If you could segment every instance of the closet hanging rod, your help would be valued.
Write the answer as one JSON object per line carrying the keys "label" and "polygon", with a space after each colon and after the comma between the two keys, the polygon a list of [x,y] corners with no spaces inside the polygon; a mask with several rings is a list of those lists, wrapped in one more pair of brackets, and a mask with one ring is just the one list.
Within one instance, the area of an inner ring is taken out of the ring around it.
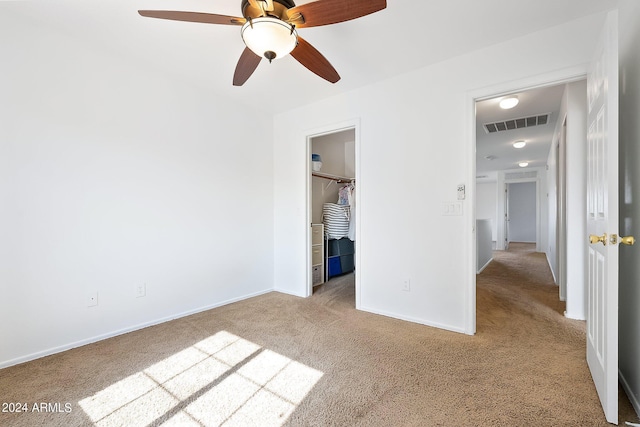
{"label": "closet hanging rod", "polygon": [[312,172],[312,176],[330,180],[335,181],[338,183],[351,183],[355,182],[355,178],[351,178],[319,172]]}

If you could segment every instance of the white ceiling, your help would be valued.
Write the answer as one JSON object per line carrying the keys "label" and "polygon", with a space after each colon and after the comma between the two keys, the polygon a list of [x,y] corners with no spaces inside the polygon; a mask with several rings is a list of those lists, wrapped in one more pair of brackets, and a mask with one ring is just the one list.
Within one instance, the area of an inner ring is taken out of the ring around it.
{"label": "white ceiling", "polygon": [[[517,106],[508,110],[499,108],[499,102],[504,96],[481,101],[476,103],[476,174],[479,182],[495,180],[496,176],[494,172],[500,170],[519,169],[519,162],[529,162],[528,168],[542,167],[546,165],[547,160],[558,117],[565,85],[564,84],[509,94],[518,96],[519,102]],[[491,133],[486,132],[483,125],[487,123],[540,115],[550,113],[549,122],[545,125],[515,129]],[[518,149],[513,147],[513,143],[520,140],[525,140],[526,146]]]}
{"label": "white ceiling", "polygon": [[[308,71],[289,56],[270,64],[263,60],[254,74],[243,87],[234,87],[231,82],[237,61],[243,49],[239,27],[168,21],[140,17],[137,9],[180,10],[205,12],[239,16],[241,0],[49,0],[44,1],[0,1],[0,14],[31,20],[38,26],[47,26],[140,66],[170,74],[211,92],[212,96],[232,99],[271,113],[277,113],[366,85],[493,44],[615,7],[616,0],[461,0],[429,1],[389,0],[385,10],[359,19],[329,26],[299,29],[299,34],[323,53],[343,77],[337,84],[332,85]],[[309,0],[299,0],[297,4],[309,3]]]}

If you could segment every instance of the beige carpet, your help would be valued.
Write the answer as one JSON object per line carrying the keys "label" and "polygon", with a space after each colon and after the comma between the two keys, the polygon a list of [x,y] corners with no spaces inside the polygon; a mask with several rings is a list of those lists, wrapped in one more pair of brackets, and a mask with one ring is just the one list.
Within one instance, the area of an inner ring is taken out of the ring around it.
{"label": "beige carpet", "polygon": [[[585,360],[584,323],[566,319],[543,254],[531,252],[527,245],[514,245],[510,252],[497,252],[495,259],[477,279],[477,335],[471,337],[354,310],[353,275],[343,276],[317,288],[313,297],[304,300],[275,292],[10,368],[0,370],[0,401],[27,403],[27,413],[0,413],[1,426],[177,425],[306,426],[607,426]],[[620,422],[638,421],[623,392],[620,396]]]}

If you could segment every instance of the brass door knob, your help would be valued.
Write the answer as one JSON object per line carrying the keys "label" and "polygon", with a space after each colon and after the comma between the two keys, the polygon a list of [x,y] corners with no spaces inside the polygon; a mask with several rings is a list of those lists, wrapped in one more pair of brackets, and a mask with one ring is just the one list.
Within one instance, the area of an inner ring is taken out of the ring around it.
{"label": "brass door knob", "polygon": [[589,240],[591,244],[596,244],[600,242],[601,243],[604,245],[608,244],[607,243],[607,235],[606,233],[601,236],[593,235],[589,235]]}
{"label": "brass door knob", "polygon": [[625,236],[627,237],[622,237],[620,238],[620,242],[621,244],[630,245],[634,245],[635,241],[635,238],[632,236]]}

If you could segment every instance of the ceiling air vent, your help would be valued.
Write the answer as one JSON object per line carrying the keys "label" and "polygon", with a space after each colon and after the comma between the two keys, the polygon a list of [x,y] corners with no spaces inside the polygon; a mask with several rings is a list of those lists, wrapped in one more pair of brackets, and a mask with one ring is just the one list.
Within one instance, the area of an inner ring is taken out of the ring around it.
{"label": "ceiling air vent", "polygon": [[492,133],[523,128],[536,126],[545,125],[549,122],[550,112],[545,114],[513,119],[504,121],[489,123],[483,125],[487,133]]}
{"label": "ceiling air vent", "polygon": [[524,172],[509,172],[505,173],[505,180],[524,179],[537,178],[537,171],[528,171]]}

